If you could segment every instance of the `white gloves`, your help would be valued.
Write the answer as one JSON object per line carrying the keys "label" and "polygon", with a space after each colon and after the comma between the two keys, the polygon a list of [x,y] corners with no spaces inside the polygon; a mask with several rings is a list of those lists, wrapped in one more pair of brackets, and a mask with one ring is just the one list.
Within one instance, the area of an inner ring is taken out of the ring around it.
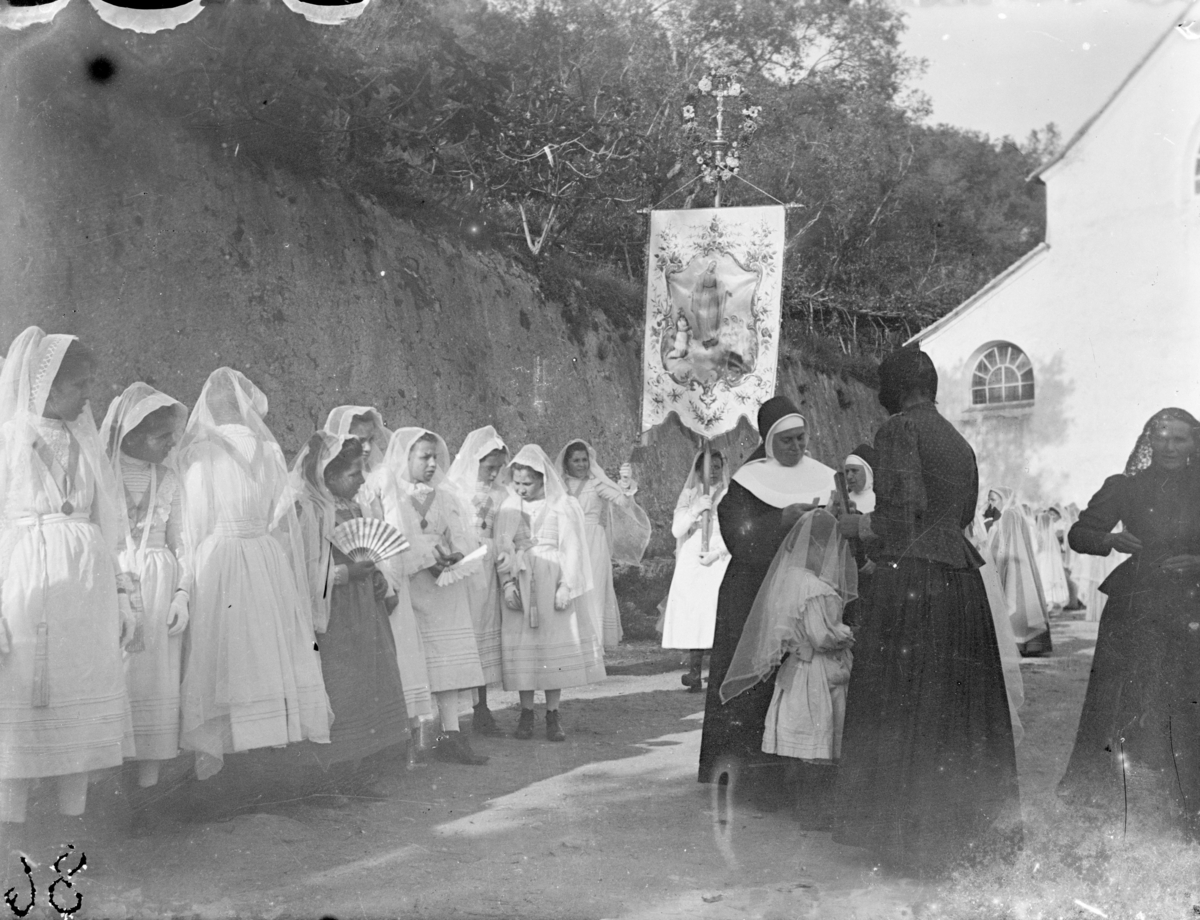
{"label": "white gloves", "polygon": [[142,637],[140,620],[134,612],[127,593],[121,590],[117,595],[120,624],[120,636],[119,640],[121,648],[132,653],[144,651],[144,641]]}
{"label": "white gloves", "polygon": [[181,633],[187,626],[190,619],[188,609],[189,596],[187,591],[179,588],[174,595],[167,615],[168,636],[172,637]]}
{"label": "white gloves", "polygon": [[699,557],[700,563],[705,566],[711,566],[721,558],[723,554],[718,550],[710,550],[709,552],[701,553]]}
{"label": "white gloves", "polygon": [[570,602],[570,592],[568,588],[565,584],[561,584],[556,588],[555,599],[555,609],[559,611],[565,610],[568,606]]}
{"label": "white gloves", "polygon": [[690,511],[694,519],[698,521],[704,512],[712,510],[712,495],[699,494],[692,502]]}
{"label": "white gloves", "polygon": [[511,581],[504,584],[503,591],[505,606],[511,610],[518,611],[522,609],[521,597],[516,582]]}

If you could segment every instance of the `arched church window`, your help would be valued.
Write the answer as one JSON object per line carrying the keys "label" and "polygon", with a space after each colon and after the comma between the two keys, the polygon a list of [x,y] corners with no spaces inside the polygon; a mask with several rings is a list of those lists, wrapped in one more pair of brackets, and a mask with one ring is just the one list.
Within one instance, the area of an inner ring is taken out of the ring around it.
{"label": "arched church window", "polygon": [[972,405],[979,406],[1032,401],[1034,397],[1034,382],[1032,365],[1027,356],[1017,347],[1009,343],[1000,343],[987,349],[976,364],[972,380]]}

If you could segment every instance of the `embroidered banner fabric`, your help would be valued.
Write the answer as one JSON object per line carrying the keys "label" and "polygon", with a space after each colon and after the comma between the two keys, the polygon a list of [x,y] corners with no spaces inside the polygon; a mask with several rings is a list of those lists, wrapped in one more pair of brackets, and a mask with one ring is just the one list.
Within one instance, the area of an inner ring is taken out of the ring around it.
{"label": "embroidered banner fabric", "polygon": [[651,211],[646,308],[642,431],[647,431],[675,412],[686,427],[709,439],[731,431],[743,415],[753,424],[758,407],[775,393],[780,321],[781,274],[784,240],[785,212],[781,206]]}

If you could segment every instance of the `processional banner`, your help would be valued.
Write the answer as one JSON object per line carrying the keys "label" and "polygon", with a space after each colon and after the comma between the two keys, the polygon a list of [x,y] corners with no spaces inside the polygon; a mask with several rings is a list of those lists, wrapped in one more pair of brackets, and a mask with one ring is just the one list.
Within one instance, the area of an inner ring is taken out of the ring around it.
{"label": "processional banner", "polygon": [[743,415],[754,423],[758,406],[774,395],[777,370],[785,212],[781,206],[651,211],[647,278],[642,431],[646,431],[665,420],[673,411],[688,428],[710,439],[733,430]]}

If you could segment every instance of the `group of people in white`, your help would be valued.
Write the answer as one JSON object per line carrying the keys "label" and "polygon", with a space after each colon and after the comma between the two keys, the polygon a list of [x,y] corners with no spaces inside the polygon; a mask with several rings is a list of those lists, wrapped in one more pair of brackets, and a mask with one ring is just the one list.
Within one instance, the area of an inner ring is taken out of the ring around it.
{"label": "group of people in white", "polygon": [[[413,767],[427,754],[455,763],[483,764],[458,725],[467,710],[476,732],[502,734],[487,702],[488,686],[519,692],[521,709],[515,737],[533,738],[535,691],[545,694],[544,734],[552,742],[565,740],[557,706],[563,690],[605,678],[604,650],[622,637],[611,560],[640,560],[651,531],[627,466],[616,483],[604,473],[590,444],[572,440],[553,459],[535,443],[512,452],[491,425],[469,433],[453,461],[441,436],[415,426],[390,432],[372,406],[337,406],[289,465],[266,423],[267,398],[244,374],[226,367],[212,372],[192,409],[143,381],[131,384],[111,404],[98,430],[88,402],[97,360],[77,339],[29,327],[11,344],[0,371],[0,816],[9,833],[26,822],[30,790],[42,779],[56,784],[61,815],[84,813],[89,778],[132,759],[142,788],[156,785],[162,763],[190,752],[198,779],[214,776],[229,753],[280,747],[356,783],[362,759],[405,741]],[[386,552],[366,539],[363,554],[338,542],[338,528],[366,519],[386,522]]]}
{"label": "group of people in white", "polygon": [[[588,442],[573,439],[552,458],[535,443],[513,452],[491,425],[469,432],[453,460],[442,436],[418,426],[389,431],[371,406],[337,406],[289,465],[266,423],[267,398],[244,374],[223,366],[210,375],[192,409],[143,381],[130,384],[110,405],[98,430],[88,402],[97,360],[75,337],[29,328],[14,340],[0,369],[0,819],[7,834],[25,824],[33,785],[53,780],[61,815],[84,813],[89,777],[135,760],[138,785],[153,788],[163,763],[189,752],[201,781],[220,771],[226,754],[269,748],[289,751],[358,789],[362,759],[394,748],[416,767],[429,747],[447,763],[483,764],[459,725],[465,711],[480,734],[504,734],[488,705],[488,687],[519,692],[518,739],[535,735],[535,692],[544,693],[544,737],[562,742],[561,691],[605,678],[605,650],[622,639],[612,563],[640,561],[651,534],[628,464],[611,480]],[[676,566],[663,614],[663,646],[690,653],[684,686],[701,693],[703,655],[712,650],[698,778],[778,794],[780,764],[814,827],[833,827],[836,839],[930,865],[1004,824],[1003,841],[1019,843],[1015,755],[1022,695],[1018,654],[1049,651],[1049,610],[1079,602],[1099,613],[1090,585],[1070,589],[1083,558],[1142,552],[1142,540],[1120,529],[1163,530],[1164,563],[1145,578],[1170,577],[1164,603],[1190,612],[1200,547],[1192,417],[1169,409],[1149,422],[1125,476],[1114,478],[1083,513],[1054,507],[1034,518],[1007,489],[992,489],[981,509],[974,453],[934,407],[938,378],[926,356],[910,348],[884,361],[880,399],[892,417],[841,463],[844,482],[807,452],[809,423],[785,397],[775,397],[759,408],[760,447],[735,472],[720,451],[696,454],[675,509]],[[1115,718],[1171,706],[1190,676],[1183,658],[1154,698],[1117,688],[1125,671],[1091,687],[1067,786],[1091,789]],[[1144,577],[1126,566],[1106,582],[1118,628],[1146,598],[1120,586]],[[1179,509],[1151,506],[1141,492],[1160,480],[1180,492]],[[1196,809],[1193,769],[1180,807]],[[350,548],[344,533],[373,534]],[[1117,643],[1101,626],[1101,650]]]}

